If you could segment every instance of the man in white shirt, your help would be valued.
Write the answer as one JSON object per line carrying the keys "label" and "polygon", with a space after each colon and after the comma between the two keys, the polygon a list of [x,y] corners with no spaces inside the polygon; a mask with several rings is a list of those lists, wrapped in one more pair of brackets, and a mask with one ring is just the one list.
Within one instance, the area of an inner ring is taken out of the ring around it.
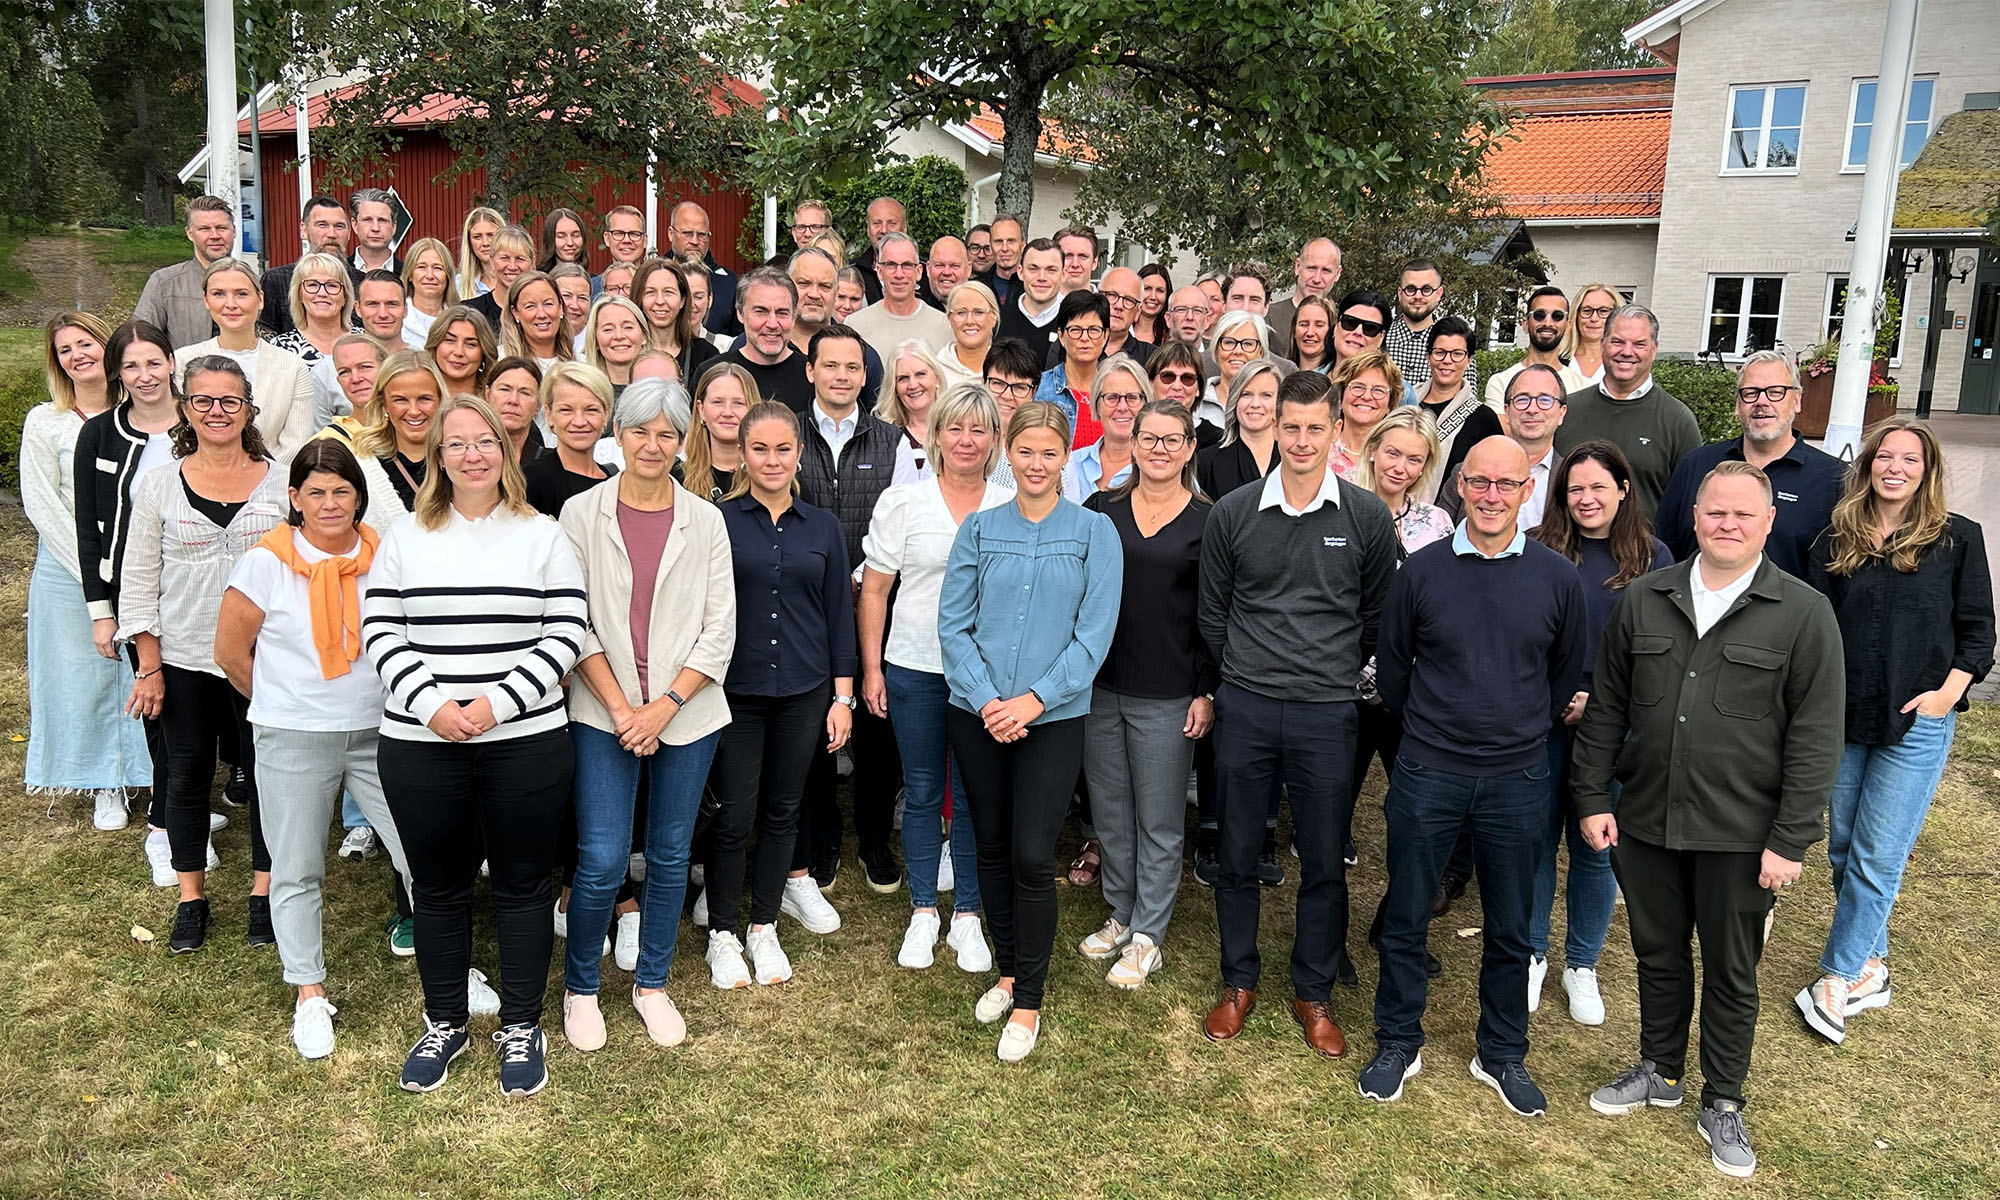
{"label": "man in white shirt", "polygon": [[[1563,382],[1555,367],[1537,363],[1512,370],[1502,411],[1502,421],[1508,437],[1519,444],[1528,457],[1534,489],[1519,511],[1519,526],[1532,531],[1541,521],[1549,498],[1550,476],[1559,459],[1553,441],[1566,413]],[[1438,505],[1456,523],[1463,517],[1463,503],[1455,483],[1459,470],[1455,467],[1438,492]]]}
{"label": "man in white shirt", "polygon": [[1560,287],[1544,286],[1534,290],[1528,298],[1525,321],[1529,342],[1528,352],[1522,362],[1494,374],[1485,385],[1482,398],[1490,407],[1501,408],[1513,376],[1530,365],[1546,366],[1557,372],[1564,392],[1582,390],[1589,382],[1559,356],[1558,349],[1567,329],[1570,314],[1568,302]]}
{"label": "man in white shirt", "polygon": [[933,349],[954,339],[951,328],[942,312],[923,303],[916,294],[922,265],[915,241],[905,233],[893,232],[884,235],[876,247],[875,267],[882,284],[883,298],[851,315],[848,322],[886,362],[900,343],[914,339]]}

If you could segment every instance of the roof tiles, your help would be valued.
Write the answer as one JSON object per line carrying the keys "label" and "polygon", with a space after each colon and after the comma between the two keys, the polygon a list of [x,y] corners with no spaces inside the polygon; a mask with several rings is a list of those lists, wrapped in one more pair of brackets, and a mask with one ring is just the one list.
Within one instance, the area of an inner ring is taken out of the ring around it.
{"label": "roof tiles", "polygon": [[1662,111],[1530,116],[1519,118],[1486,159],[1484,178],[1490,192],[1509,215],[1523,219],[1579,219],[1656,218],[1660,216],[1671,114]]}

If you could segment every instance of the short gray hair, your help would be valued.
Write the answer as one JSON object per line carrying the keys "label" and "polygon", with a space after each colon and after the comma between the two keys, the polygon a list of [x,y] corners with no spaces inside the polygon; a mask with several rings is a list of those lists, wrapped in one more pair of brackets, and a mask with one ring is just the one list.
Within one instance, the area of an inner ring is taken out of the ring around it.
{"label": "short gray hair", "polygon": [[1649,325],[1650,340],[1657,344],[1659,340],[1659,322],[1657,317],[1650,309],[1635,303],[1626,303],[1615,309],[1608,318],[1605,326],[1606,334],[1619,321],[1629,319],[1642,319]]}
{"label": "short gray hair", "polygon": [[615,402],[613,416],[613,431],[621,432],[625,429],[646,424],[665,414],[681,441],[686,439],[691,421],[692,404],[687,390],[678,382],[649,378],[636,381],[626,386]]}
{"label": "short gray hair", "polygon": [[1218,317],[1210,348],[1211,352],[1225,332],[1241,324],[1250,324],[1256,334],[1260,349],[1264,354],[1268,354],[1271,347],[1271,333],[1269,325],[1261,316],[1242,309],[1228,309]]}
{"label": "short gray hair", "polygon": [[901,231],[893,231],[885,234],[875,245],[875,250],[878,257],[893,243],[907,243],[921,262],[924,257],[920,248],[910,235]]}
{"label": "short gray hair", "polygon": [[1753,366],[1769,363],[1780,364],[1785,368],[1790,386],[1795,388],[1802,386],[1795,362],[1786,355],[1771,349],[1757,351],[1747,356],[1737,372],[1737,380],[1739,387],[1744,377]]}
{"label": "short gray hair", "polygon": [[381,203],[390,208],[393,215],[395,204],[389,192],[380,188],[360,188],[350,195],[348,208],[351,215],[358,218],[359,206],[363,203]]}

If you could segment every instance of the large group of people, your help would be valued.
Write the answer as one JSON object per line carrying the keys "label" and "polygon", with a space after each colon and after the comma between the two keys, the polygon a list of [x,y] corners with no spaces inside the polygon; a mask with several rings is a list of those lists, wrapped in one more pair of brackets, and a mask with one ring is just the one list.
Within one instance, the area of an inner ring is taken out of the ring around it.
{"label": "large group of people", "polygon": [[[1681,1104],[1701,954],[1701,1135],[1720,1171],[1748,1176],[1756,1163],[1741,1115],[1771,906],[1826,835],[1837,903],[1816,978],[1795,999],[1807,1028],[1836,1043],[1890,998],[1889,919],[1970,687],[1993,666],[1994,615],[1980,528],[1946,508],[1942,449],[1921,422],[1883,422],[1847,468],[1798,437],[1799,376],[1780,354],[1750,354],[1736,380],[1741,437],[1703,446],[1693,413],[1654,378],[1658,322],[1605,285],[1536,289],[1525,302],[1526,359],[1481,381],[1438,263],[1410,261],[1390,289],[1340,291],[1341,248],[1327,237],[1301,247],[1286,299],[1255,266],[1176,285],[1165,267],[1104,267],[1087,226],[1032,239],[1012,215],[921,247],[893,197],[869,204],[864,250],[851,258],[823,203],[797,205],[786,255],[740,275],[715,262],[700,205],[673,208],[665,254],[648,254],[639,211],[550,212],[536,232],[477,207],[453,247],[427,236],[398,254],[384,193],[305,203],[298,262],[266,271],[231,254],[230,211],[208,196],[188,205],[192,261],[158,272],[123,326],[71,311],[47,322],[48,395],[22,430],[23,503],[40,539],[29,598],[29,792],[89,797],[97,829],[126,828],[128,797],[150,788],[145,853],[156,885],[178,889],[168,949],[200,951],[221,915],[277,955],[296,997],[290,1036],[306,1059],[335,1047],[320,901],[335,814],[343,857],[389,856],[388,948],[417,959],[423,1020],[400,1086],[430,1092],[468,1048],[473,1015],[495,1016],[500,1088],[525,1097],[548,1083],[544,987],[562,938],[561,1032],[578,1053],[608,1045],[603,958],[627,975],[638,1025],[663,1048],[688,1036],[667,987],[683,918],[706,930],[703,959],[716,989],[780,985],[793,978],[783,921],[819,937],[840,931],[838,876],[909,901],[896,965],[922,971],[948,947],[1005,1063],[1031,1055],[1045,1026],[1060,878],[1102,890],[1102,923],[1075,948],[1125,990],[1162,971],[1186,861],[1216,902],[1218,997],[1200,1031],[1231,1041],[1259,1007],[1261,890],[1284,882],[1277,821],[1287,806],[1298,877],[1289,1012],[1315,1053],[1349,1053],[1355,805],[1374,761],[1386,775],[1387,887],[1366,927],[1380,966],[1361,1096],[1395,1102],[1422,1069],[1431,925],[1476,877],[1483,913],[1474,1076],[1523,1117],[1548,1111],[1527,1063],[1562,896],[1561,984],[1576,1023],[1607,1020],[1597,972],[1622,887],[1638,975],[1637,1065],[1588,1097],[1606,1115]],[[217,760],[251,836],[248,902],[210,901]],[[471,929],[482,891],[496,930],[485,972]],[[1055,848],[1074,817],[1084,850],[1060,873]],[[609,264],[591,271],[593,223]]]}

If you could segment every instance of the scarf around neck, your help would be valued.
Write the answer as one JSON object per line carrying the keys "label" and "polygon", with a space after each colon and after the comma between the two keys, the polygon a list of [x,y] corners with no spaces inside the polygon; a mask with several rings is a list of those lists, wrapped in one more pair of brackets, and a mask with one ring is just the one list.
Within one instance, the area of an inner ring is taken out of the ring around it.
{"label": "scarf around neck", "polygon": [[288,523],[275,527],[257,544],[278,557],[279,561],[307,580],[313,641],[319,656],[323,679],[332,680],[347,674],[361,649],[357,577],[370,569],[380,537],[366,524],[357,525],[360,543],[352,556],[333,556],[309,562],[294,545],[295,526]]}

